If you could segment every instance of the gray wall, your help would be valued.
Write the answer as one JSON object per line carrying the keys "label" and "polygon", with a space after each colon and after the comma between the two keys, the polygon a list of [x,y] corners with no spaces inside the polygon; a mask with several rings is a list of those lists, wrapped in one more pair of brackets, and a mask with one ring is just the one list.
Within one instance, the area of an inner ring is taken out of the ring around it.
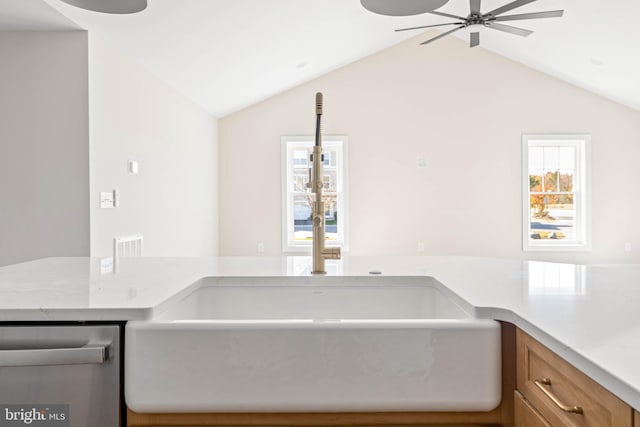
{"label": "gray wall", "polygon": [[86,31],[72,32],[0,32],[0,266],[50,256],[89,256],[89,153],[88,130],[88,39]]}

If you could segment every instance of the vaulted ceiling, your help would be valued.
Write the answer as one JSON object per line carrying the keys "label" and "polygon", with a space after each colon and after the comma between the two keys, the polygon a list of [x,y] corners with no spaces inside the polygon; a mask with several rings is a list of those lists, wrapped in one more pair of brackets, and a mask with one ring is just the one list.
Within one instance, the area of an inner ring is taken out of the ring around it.
{"label": "vaulted ceiling", "polygon": [[[451,22],[446,18],[428,14],[407,17],[392,17],[373,14],[362,7],[359,0],[150,0],[147,10],[133,15],[109,15],[82,10],[56,0],[0,0],[0,30],[61,30],[86,29],[121,49],[162,79],[218,117],[228,114],[411,37],[417,32],[393,32],[397,28]],[[635,17],[640,15],[640,3],[636,0],[618,0],[606,3],[595,0],[539,0],[517,9],[517,13],[559,9],[565,9],[565,17],[532,21],[518,21],[517,26],[535,31],[528,39],[487,29],[481,35],[481,47],[640,110],[640,84],[636,81],[640,71],[640,37],[635,29]],[[469,0],[451,0],[439,10],[466,17],[469,10]],[[511,0],[483,0],[482,10],[487,12]],[[416,45],[415,55],[427,54],[429,47]],[[467,39],[466,31],[460,31],[459,37]]]}

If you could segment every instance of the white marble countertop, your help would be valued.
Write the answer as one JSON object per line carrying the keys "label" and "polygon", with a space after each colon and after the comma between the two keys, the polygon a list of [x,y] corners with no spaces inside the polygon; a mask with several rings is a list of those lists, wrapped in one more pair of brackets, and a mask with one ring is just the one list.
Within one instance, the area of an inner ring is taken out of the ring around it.
{"label": "white marble countertop", "polygon": [[[345,257],[342,261],[327,262],[328,275],[349,276],[363,276],[376,269],[386,276],[432,276],[475,308],[475,316],[511,322],[530,334],[635,408],[640,410],[640,265],[593,265],[585,266],[527,261],[464,257]],[[50,258],[0,268],[0,322],[25,321],[78,321],[151,319],[169,301],[196,286],[200,278],[215,276],[294,276],[309,275],[310,257],[217,257],[213,258],[134,258],[121,260],[116,273],[101,274],[99,258]]]}

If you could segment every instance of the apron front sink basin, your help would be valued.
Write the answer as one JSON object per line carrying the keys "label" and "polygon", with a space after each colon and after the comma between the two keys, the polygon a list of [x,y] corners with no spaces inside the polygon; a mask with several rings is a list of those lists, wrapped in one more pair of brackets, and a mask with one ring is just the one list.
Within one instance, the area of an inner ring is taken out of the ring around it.
{"label": "apron front sink basin", "polygon": [[204,278],[191,293],[167,302],[153,320],[128,322],[126,329],[125,366],[125,393],[127,405],[136,412],[287,412],[490,411],[501,401],[500,328],[497,321],[473,318],[470,307],[431,277],[315,277]]}

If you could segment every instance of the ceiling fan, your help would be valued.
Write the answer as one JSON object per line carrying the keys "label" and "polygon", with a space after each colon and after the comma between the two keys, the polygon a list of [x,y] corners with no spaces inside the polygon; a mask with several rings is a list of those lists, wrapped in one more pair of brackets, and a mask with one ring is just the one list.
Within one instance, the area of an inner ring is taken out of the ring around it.
{"label": "ceiling fan", "polygon": [[423,45],[433,42],[448,35],[465,28],[470,29],[470,48],[479,46],[480,42],[480,34],[478,30],[481,28],[487,28],[525,37],[533,33],[533,31],[499,23],[505,21],[523,20],[534,19],[559,17],[563,16],[564,10],[547,11],[512,15],[501,15],[504,13],[533,2],[537,0],[516,0],[503,6],[486,13],[481,13],[481,0],[470,0],[470,13],[467,17],[463,17],[437,11],[429,11],[428,13],[455,19],[456,22],[399,29],[394,31],[404,31],[444,26],[454,25],[457,27],[421,43]]}

